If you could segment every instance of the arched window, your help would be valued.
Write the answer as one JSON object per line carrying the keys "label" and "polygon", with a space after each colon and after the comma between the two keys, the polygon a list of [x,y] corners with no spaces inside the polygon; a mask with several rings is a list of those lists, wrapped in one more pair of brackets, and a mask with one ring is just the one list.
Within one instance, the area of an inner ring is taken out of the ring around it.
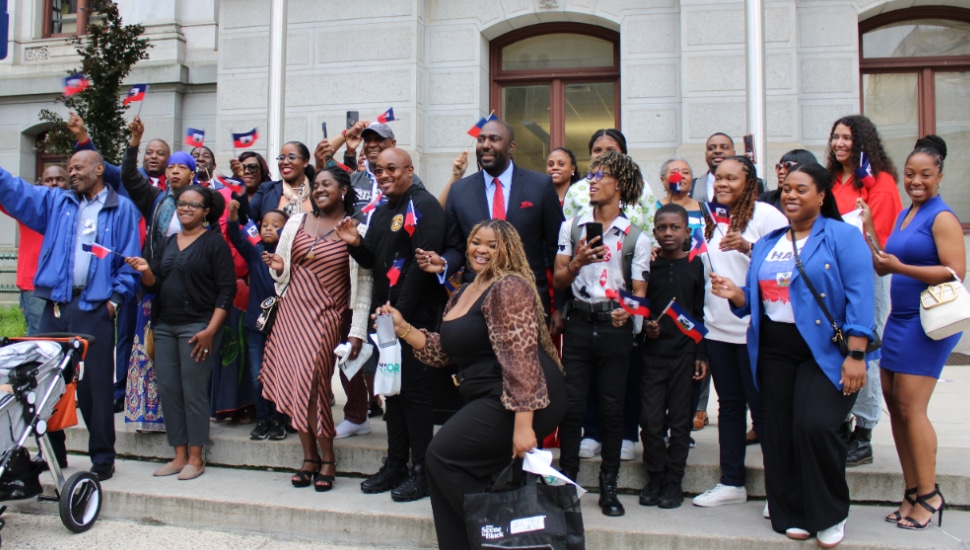
{"label": "arched window", "polygon": [[[917,137],[930,133],[938,134],[948,142],[948,156],[946,164],[947,181],[954,183],[970,169],[970,10],[946,7],[918,7],[886,13],[860,23],[860,61],[863,111],[877,125],[888,151],[900,170]],[[970,193],[951,185],[947,190],[946,199],[964,222],[970,222]]]}
{"label": "arched window", "polygon": [[516,133],[516,164],[544,173],[546,156],[552,148],[564,146],[573,150],[584,170],[588,163],[588,139],[599,128],[619,127],[619,34],[613,31],[589,25],[565,23],[544,25],[517,30],[493,41],[491,45],[491,108],[501,117],[512,125]]}

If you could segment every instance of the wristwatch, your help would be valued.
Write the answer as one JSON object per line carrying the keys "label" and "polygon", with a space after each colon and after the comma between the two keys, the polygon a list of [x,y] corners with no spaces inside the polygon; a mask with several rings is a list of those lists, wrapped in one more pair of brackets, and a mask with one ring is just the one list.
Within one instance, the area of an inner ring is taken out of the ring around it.
{"label": "wristwatch", "polygon": [[864,361],[866,356],[866,350],[850,350],[849,355],[852,359],[857,360]]}

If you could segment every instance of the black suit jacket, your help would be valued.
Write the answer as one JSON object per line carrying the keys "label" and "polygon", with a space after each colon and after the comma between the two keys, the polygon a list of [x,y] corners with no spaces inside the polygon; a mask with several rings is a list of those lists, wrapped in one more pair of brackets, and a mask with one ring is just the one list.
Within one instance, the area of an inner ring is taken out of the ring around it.
{"label": "black suit jacket", "polygon": [[[534,273],[539,293],[547,312],[549,308],[549,283],[546,276],[546,268],[553,266],[558,243],[559,230],[564,219],[556,190],[549,176],[514,165],[510,195],[507,200],[506,220],[513,225],[521,237],[527,258]],[[485,188],[483,172],[479,171],[453,184],[446,203],[446,226],[445,249],[442,255],[447,261],[449,276],[466,264],[465,255],[468,235],[477,223],[491,218]],[[466,271],[465,281],[473,280],[473,274]]]}

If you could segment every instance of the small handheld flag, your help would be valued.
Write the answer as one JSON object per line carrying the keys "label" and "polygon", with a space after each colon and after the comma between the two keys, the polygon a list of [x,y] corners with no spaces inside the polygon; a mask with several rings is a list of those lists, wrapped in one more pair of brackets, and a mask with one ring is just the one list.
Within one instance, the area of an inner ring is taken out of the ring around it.
{"label": "small handheld flag", "polygon": [[404,258],[395,258],[391,266],[386,275],[390,283],[390,287],[394,287],[398,282],[400,276],[404,266],[405,260]]}
{"label": "small handheld flag", "polygon": [[106,258],[109,254],[113,253],[113,251],[103,246],[96,244],[82,244],[82,251],[88,252],[92,254],[98,258],[102,259]]}
{"label": "small handheld flag", "polygon": [[134,102],[139,102],[143,101],[149,87],[149,84],[137,84],[132,86],[123,102],[124,106]]}
{"label": "small handheld flag", "polygon": [[361,212],[367,214],[372,212],[380,205],[383,198],[383,195],[381,191],[378,191],[371,201],[361,208]]}
{"label": "small handheld flag", "polygon": [[421,214],[415,207],[412,200],[410,200],[404,222],[404,228],[408,233],[412,238],[417,225],[421,218]]}
{"label": "small handheld flag", "polygon": [[705,203],[709,214],[716,224],[730,224],[730,211],[728,206],[718,203],[715,201],[710,201]]}
{"label": "small handheld flag", "polygon": [[383,113],[378,116],[376,120],[380,123],[385,123],[396,120],[394,113],[393,108],[389,108]]}
{"label": "small handheld flag", "polygon": [[865,188],[868,188],[875,184],[875,178],[868,158],[865,152],[860,152],[860,161],[859,166],[854,173],[856,178],[862,183]]}
{"label": "small handheld flag", "polygon": [[481,118],[473,127],[469,129],[467,133],[472,137],[477,139],[481,131],[486,124],[490,121],[495,119],[494,113],[490,113],[486,116]]}
{"label": "small handheld flag", "polygon": [[204,130],[201,130],[193,128],[188,128],[186,132],[185,144],[192,147],[202,147],[204,144],[205,134]]}
{"label": "small handheld flag", "polygon": [[618,302],[623,309],[632,315],[638,315],[646,317],[650,316],[649,299],[638,297],[623,290],[606,289],[605,294],[607,298]]}
{"label": "small handheld flag", "polygon": [[682,190],[682,185],[683,177],[681,173],[677,172],[673,172],[667,179],[668,186],[671,192],[676,193],[680,193]]}
{"label": "small handheld flag", "polygon": [[672,319],[673,319],[679,329],[686,335],[695,341],[695,343],[699,343],[709,331],[704,326],[693,319],[675,302],[671,302],[665,309],[664,313]]}
{"label": "small handheld flag", "polygon": [[243,231],[249,241],[253,244],[257,244],[261,241],[261,237],[259,229],[254,221],[251,218],[243,228]]}
{"label": "small handheld flag", "polygon": [[63,96],[70,96],[81,92],[90,87],[90,80],[82,73],[76,73],[63,79],[64,87]]}
{"label": "small handheld flag", "polygon": [[252,147],[258,138],[257,128],[253,128],[251,131],[244,133],[232,133],[234,148],[243,148]]}
{"label": "small handheld flag", "polygon": [[217,175],[215,178],[216,181],[232,191],[234,193],[238,195],[242,194],[244,190],[244,185],[241,181],[221,175]]}
{"label": "small handheld flag", "polygon": [[706,241],[705,241],[703,232],[700,227],[695,227],[691,236],[691,247],[689,255],[689,261],[691,261],[698,255],[702,253],[706,253],[708,250]]}

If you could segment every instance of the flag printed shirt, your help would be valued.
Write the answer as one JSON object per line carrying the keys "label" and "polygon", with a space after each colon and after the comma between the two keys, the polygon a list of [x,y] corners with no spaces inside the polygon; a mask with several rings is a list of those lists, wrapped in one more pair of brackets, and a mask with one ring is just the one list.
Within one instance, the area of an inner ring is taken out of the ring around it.
{"label": "flag printed shirt", "polygon": [[[776,243],[765,259],[758,271],[759,288],[762,302],[765,313],[772,321],[784,323],[794,323],[795,319],[790,297],[790,284],[792,276],[796,269],[795,261],[791,241],[782,236]],[[796,241],[799,252],[803,249],[807,237]]]}
{"label": "flag printed shirt", "polygon": [[[625,289],[626,285],[623,275],[623,242],[631,224],[630,220],[621,215],[615,218],[611,225],[603,229],[603,240],[608,249],[606,256],[603,261],[594,262],[580,268],[572,284],[574,299],[589,303],[610,301],[606,294],[606,289]],[[644,281],[650,270],[650,241],[646,233],[642,232],[636,242],[631,268],[631,276],[633,280]],[[575,249],[571,234],[573,219],[569,218],[561,224],[557,254],[572,257]],[[585,238],[585,224],[594,221],[592,212],[580,217],[579,225],[583,226],[582,238]]]}

